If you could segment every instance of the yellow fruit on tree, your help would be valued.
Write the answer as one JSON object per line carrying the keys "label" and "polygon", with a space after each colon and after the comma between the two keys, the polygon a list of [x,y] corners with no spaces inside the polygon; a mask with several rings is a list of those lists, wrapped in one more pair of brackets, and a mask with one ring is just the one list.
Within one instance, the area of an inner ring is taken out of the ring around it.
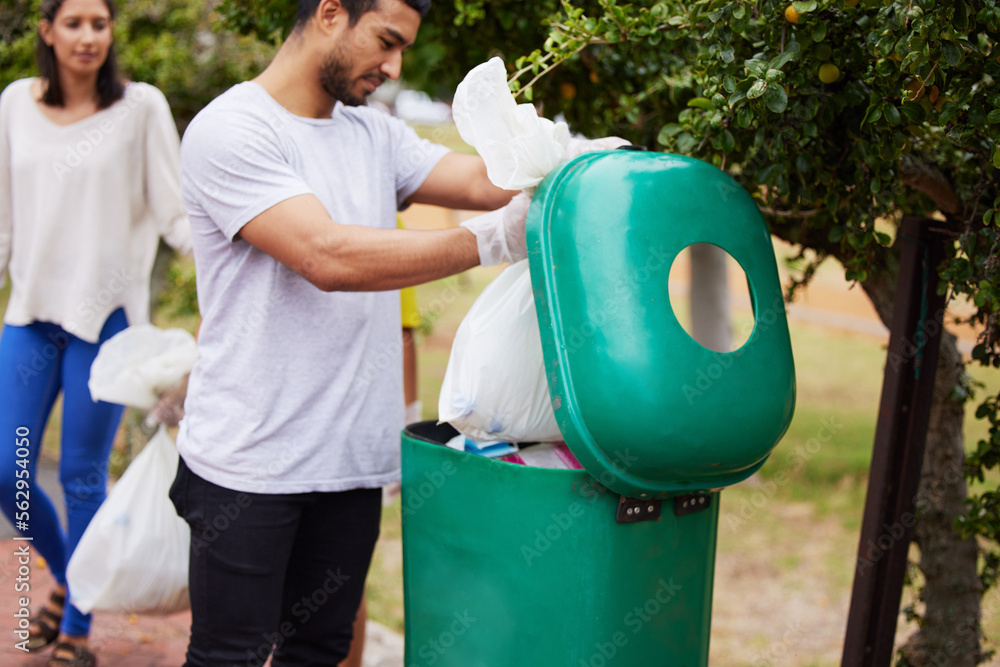
{"label": "yellow fruit on tree", "polygon": [[839,79],[840,75],[840,71],[838,67],[831,63],[826,63],[821,65],[818,71],[818,77],[822,83],[827,84],[833,83]]}
{"label": "yellow fruit on tree", "polygon": [[796,24],[799,22],[800,15],[795,9],[793,5],[788,5],[784,12],[785,19],[791,23]]}

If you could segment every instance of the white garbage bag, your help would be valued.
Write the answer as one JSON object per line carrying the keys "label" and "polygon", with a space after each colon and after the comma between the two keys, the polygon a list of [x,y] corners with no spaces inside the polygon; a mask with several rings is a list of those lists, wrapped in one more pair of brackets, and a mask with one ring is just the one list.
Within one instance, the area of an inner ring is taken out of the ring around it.
{"label": "white garbage bag", "polygon": [[450,423],[461,433],[472,440],[520,442],[556,440],[561,438],[550,400],[527,260],[523,260],[508,267],[483,290],[458,328],[453,344],[439,399],[439,419]]}
{"label": "white garbage bag", "polygon": [[[166,614],[189,609],[188,568],[190,533],[187,523],[179,517],[167,493],[176,475],[179,459],[175,445],[162,425],[114,486],[85,531],[68,564],[67,579],[74,605],[83,612],[100,611],[127,613]],[[103,343],[91,368],[89,387],[94,400],[104,400],[148,410],[156,405],[160,392],[178,383],[192,368],[198,356],[195,338],[182,329],[163,330],[151,325],[139,325],[127,329]]]}
{"label": "white garbage bag", "polygon": [[507,84],[505,69],[501,58],[495,57],[471,70],[457,88],[452,107],[453,118],[463,140],[476,149],[485,162],[490,181],[499,187],[508,190],[520,190],[533,188],[541,182],[546,174],[565,160],[570,134],[567,123],[553,121],[539,116],[532,104],[516,104]]}
{"label": "white garbage bag", "polygon": [[197,346],[194,337],[187,331],[180,329],[163,330],[150,324],[128,327],[102,345],[92,366],[89,387],[93,399],[106,401],[148,410],[155,406],[161,392],[179,381],[190,371],[198,357]]}
{"label": "white garbage bag", "polygon": [[188,585],[189,527],[177,514],[167,495],[179,465],[176,447],[162,425],[154,436],[117,482],[85,531],[68,564],[67,577],[74,605],[83,612],[100,611],[143,614],[167,614],[189,609]]}

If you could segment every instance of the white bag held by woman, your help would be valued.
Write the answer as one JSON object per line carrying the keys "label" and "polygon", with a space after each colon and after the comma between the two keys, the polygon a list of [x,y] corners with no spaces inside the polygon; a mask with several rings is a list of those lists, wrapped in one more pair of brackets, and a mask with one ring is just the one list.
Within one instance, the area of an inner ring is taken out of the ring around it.
{"label": "white bag held by woman", "polygon": [[439,399],[439,419],[450,423],[465,436],[476,441],[497,441],[520,442],[558,440],[562,437],[556,423],[549,395],[527,259],[509,266],[482,291],[457,330]]}
{"label": "white bag held by woman", "polygon": [[[166,429],[162,425],[116,483],[86,529],[68,564],[67,577],[74,605],[86,614],[93,610],[128,613],[167,614],[189,609],[188,572],[190,528],[178,515],[168,495],[180,458]],[[151,325],[139,325],[122,331],[103,344],[91,368],[89,387],[94,400],[105,400],[148,410],[154,406],[160,393],[179,382],[191,370],[198,357],[195,338],[182,329],[163,330]]]}
{"label": "white bag held by woman", "polygon": [[86,614],[93,610],[126,613],[168,614],[188,609],[188,564],[190,537],[189,527],[177,514],[168,496],[178,465],[177,449],[162,425],[151,440],[126,470],[92,520],[74,552],[68,565],[67,576],[74,605]]}

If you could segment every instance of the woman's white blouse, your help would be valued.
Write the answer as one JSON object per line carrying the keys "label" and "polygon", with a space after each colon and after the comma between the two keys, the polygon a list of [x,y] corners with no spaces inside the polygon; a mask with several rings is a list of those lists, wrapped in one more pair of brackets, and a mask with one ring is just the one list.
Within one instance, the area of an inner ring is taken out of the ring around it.
{"label": "woman's white blouse", "polygon": [[123,306],[130,325],[149,320],[149,281],[159,236],[182,254],[191,252],[190,228],[180,195],[179,141],[166,99],[155,87],[141,83],[129,83],[121,100],[89,117],[65,126],[51,122],[42,112],[31,93],[33,79],[23,79],[10,84],[0,95],[0,286],[6,266],[11,277],[11,292],[4,322],[21,326],[37,321],[53,322],[83,340],[95,343],[109,314]]}

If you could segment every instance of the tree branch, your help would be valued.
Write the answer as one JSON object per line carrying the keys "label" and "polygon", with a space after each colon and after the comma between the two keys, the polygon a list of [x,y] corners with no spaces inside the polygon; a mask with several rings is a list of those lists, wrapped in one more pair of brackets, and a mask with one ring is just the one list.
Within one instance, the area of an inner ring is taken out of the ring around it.
{"label": "tree branch", "polygon": [[921,192],[929,197],[945,215],[951,216],[960,213],[962,206],[961,202],[947,177],[936,168],[911,158],[905,158],[900,160],[899,166],[900,182]]}

